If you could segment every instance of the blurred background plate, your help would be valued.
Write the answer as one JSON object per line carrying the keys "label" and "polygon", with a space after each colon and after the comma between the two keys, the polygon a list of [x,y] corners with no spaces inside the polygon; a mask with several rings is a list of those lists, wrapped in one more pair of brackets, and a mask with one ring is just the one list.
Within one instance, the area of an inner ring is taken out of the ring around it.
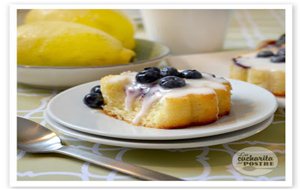
{"label": "blurred background plate", "polygon": [[283,108],[285,108],[285,97],[276,97],[278,103],[278,107]]}
{"label": "blurred background plate", "polygon": [[135,58],[132,63],[127,64],[107,66],[91,67],[65,67],[33,66],[24,66],[18,65],[17,72],[18,77],[17,79],[18,83],[30,85],[37,87],[48,88],[57,88],[61,89],[71,87],[80,84],[88,82],[97,80],[106,75],[111,74],[118,74],[125,71],[138,71],[143,69],[146,67],[150,67],[158,65],[161,60],[169,54],[169,48],[163,45],[156,42],[151,41],[142,39],[136,39],[136,48],[133,50],[137,53]]}

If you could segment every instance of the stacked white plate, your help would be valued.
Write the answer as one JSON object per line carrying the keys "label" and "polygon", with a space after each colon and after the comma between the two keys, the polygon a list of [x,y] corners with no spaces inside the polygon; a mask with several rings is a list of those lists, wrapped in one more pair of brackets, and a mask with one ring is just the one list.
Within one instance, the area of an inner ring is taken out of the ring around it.
{"label": "stacked white plate", "polygon": [[49,103],[45,115],[46,120],[54,130],[61,134],[87,141],[109,145],[126,147],[152,149],[167,149],[190,148],[208,146],[226,143],[242,139],[258,133],[268,127],[273,122],[273,115],[277,108],[277,103],[276,99],[271,93],[264,89],[248,83],[234,80],[230,80],[233,88],[232,93],[232,106],[230,114],[211,124],[179,129],[156,129],[139,126],[134,126],[126,122],[108,116],[98,110],[92,109],[86,106],[83,102],[83,97],[89,92],[92,87],[98,85],[98,81],[88,83],[74,87],[63,92],[54,97]]}

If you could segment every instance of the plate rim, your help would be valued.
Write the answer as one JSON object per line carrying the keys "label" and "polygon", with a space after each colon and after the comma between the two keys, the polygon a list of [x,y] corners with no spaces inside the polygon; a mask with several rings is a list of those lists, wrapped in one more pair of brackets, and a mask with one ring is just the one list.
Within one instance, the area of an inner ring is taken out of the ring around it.
{"label": "plate rim", "polygon": [[[131,148],[154,149],[183,149],[212,146],[220,144],[228,143],[240,140],[252,136],[261,132],[267,128],[271,125],[274,119],[274,114],[265,120],[261,122],[250,127],[231,132],[213,136],[190,139],[170,140],[173,142],[175,141],[175,145],[174,143],[168,143],[168,141],[159,141],[163,143],[158,143],[157,141],[143,142],[139,140],[141,142],[132,141],[129,139],[122,139],[106,137],[86,133],[74,130],[64,126],[54,121],[44,112],[44,117],[46,121],[50,126],[53,129],[59,133],[68,136],[89,142],[121,147]],[[202,145],[199,144],[202,138],[204,141]],[[215,138],[210,141],[204,139],[208,139],[211,138]],[[240,131],[244,131],[240,135],[236,133],[242,132]],[[66,134],[65,130],[70,131]],[[126,146],[121,146],[125,144],[126,142]],[[235,135],[231,135],[234,133]],[[186,142],[191,141],[193,142]]]}
{"label": "plate rim", "polygon": [[274,107],[269,109],[271,110],[265,116],[258,119],[254,122],[250,122],[246,124],[241,128],[236,129],[237,127],[234,129],[231,128],[227,129],[223,129],[222,132],[218,131],[219,132],[210,132],[209,134],[205,135],[194,134],[192,135],[181,135],[180,137],[176,136],[176,137],[172,136],[168,136],[163,139],[156,137],[150,137],[152,138],[141,136],[130,137],[123,135],[107,134],[99,132],[96,133],[88,129],[84,129],[81,127],[71,125],[67,122],[63,121],[57,117],[56,116],[56,115],[52,113],[50,108],[52,104],[59,95],[62,95],[68,93],[74,89],[76,88],[80,88],[83,86],[92,84],[97,82],[99,81],[95,81],[82,84],[68,89],[55,96],[55,97],[50,100],[47,106],[46,111],[49,116],[58,123],[62,124],[62,125],[70,128],[71,129],[87,133],[99,135],[116,138],[129,139],[136,140],[134,139],[161,140],[170,140],[187,139],[200,137],[216,135],[234,131],[241,129],[246,128],[261,122],[270,117],[276,110],[278,105],[275,96],[271,93],[263,88],[260,87],[252,84],[241,81],[229,79],[226,80],[233,81],[234,81],[238,83],[242,83],[248,85],[261,89],[272,97],[274,102]]}

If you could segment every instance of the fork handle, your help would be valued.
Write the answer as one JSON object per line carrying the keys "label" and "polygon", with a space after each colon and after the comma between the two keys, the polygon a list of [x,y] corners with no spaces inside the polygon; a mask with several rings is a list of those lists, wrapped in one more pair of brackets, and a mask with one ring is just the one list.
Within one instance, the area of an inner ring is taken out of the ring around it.
{"label": "fork handle", "polygon": [[59,149],[53,151],[59,153],[80,159],[97,165],[123,173],[139,178],[144,180],[165,181],[181,181],[183,180],[172,176],[161,173],[148,169],[138,166],[120,161],[119,161],[106,157],[92,153],[68,146],[64,146]]}

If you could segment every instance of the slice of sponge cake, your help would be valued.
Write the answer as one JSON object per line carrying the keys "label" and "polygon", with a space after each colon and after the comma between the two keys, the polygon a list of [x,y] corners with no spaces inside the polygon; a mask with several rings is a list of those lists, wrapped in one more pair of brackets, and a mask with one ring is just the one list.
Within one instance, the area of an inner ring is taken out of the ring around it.
{"label": "slice of sponge cake", "polygon": [[[170,129],[210,123],[215,121],[220,117],[229,114],[231,105],[230,99],[231,93],[231,87],[229,82],[222,78],[217,78],[213,75],[205,73],[201,73],[201,78],[185,77],[170,77],[164,81],[164,77],[148,83],[143,81],[139,82],[137,77],[138,73],[134,72],[125,72],[119,75],[110,75],[105,77],[100,80],[101,89],[104,101],[103,111],[107,114],[134,124],[148,127]],[[151,80],[152,75],[149,75]]]}

